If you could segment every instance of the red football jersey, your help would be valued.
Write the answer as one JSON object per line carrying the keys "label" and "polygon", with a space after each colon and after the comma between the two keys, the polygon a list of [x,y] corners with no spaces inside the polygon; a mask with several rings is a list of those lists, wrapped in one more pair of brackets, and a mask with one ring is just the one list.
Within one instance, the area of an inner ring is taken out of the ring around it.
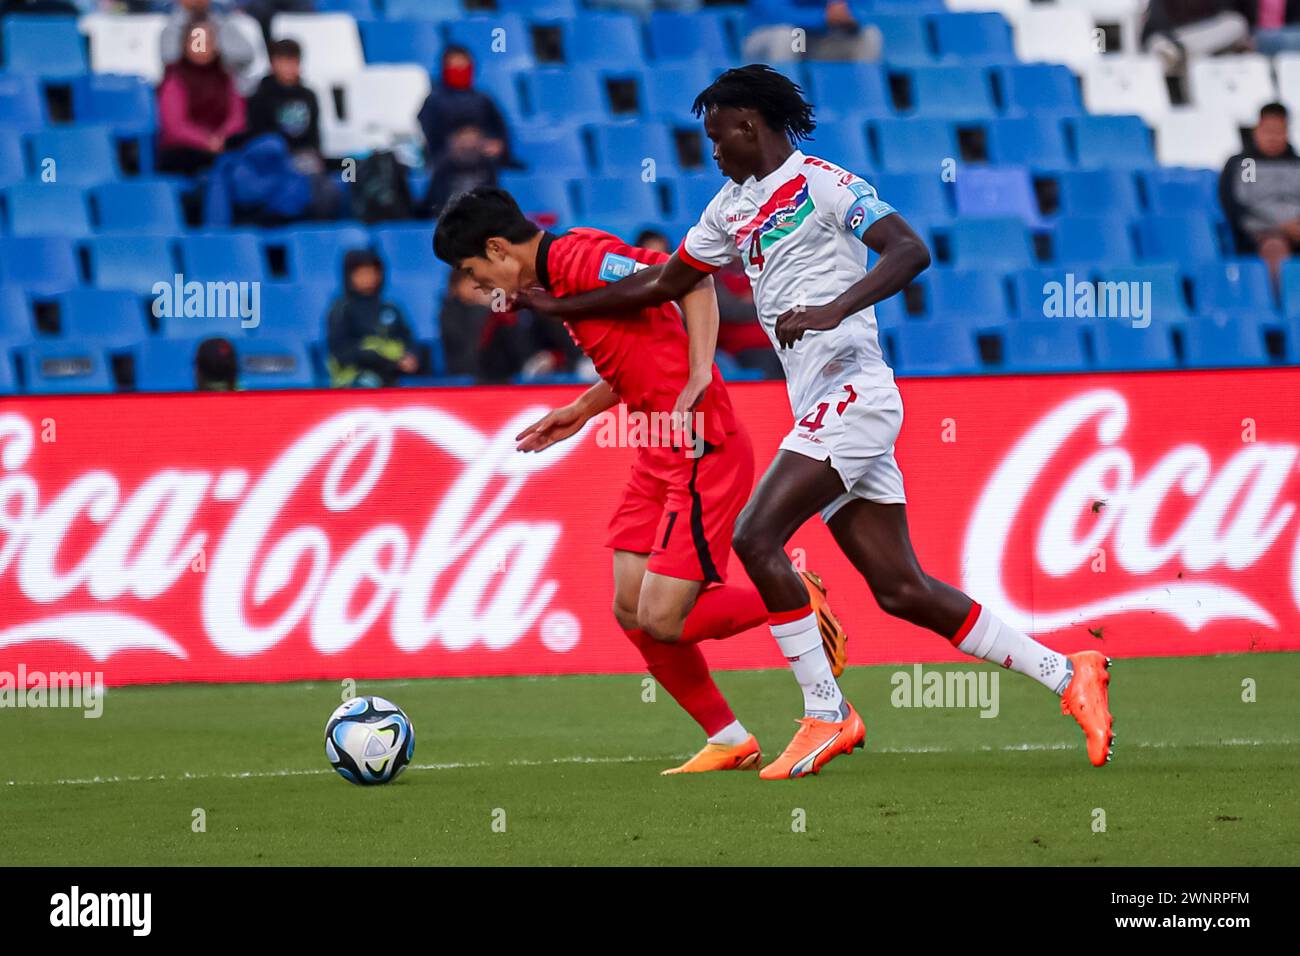
{"label": "red football jersey", "polygon": [[[595,365],[596,370],[631,411],[670,413],[689,376],[688,336],[678,304],[670,302],[637,311],[565,320],[571,336]],[[570,296],[604,286],[632,274],[641,264],[652,265],[667,261],[668,254],[631,246],[610,234],[591,228],[575,228],[560,236],[545,235],[539,248],[537,271],[540,283],[556,297]],[[713,365],[713,380],[697,408],[704,416],[704,440],[717,445],[736,429],[734,411],[719,370]]]}

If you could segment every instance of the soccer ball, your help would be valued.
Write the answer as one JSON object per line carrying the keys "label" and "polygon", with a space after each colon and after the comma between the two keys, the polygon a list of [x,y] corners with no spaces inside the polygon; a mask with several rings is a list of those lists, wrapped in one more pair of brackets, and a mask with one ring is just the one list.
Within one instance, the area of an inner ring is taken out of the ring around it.
{"label": "soccer ball", "polygon": [[343,702],[331,715],[325,728],[325,749],[330,765],[344,778],[357,785],[375,785],[389,782],[396,778],[412,759],[414,748],[414,730],[409,719],[399,707],[382,697],[357,697]]}

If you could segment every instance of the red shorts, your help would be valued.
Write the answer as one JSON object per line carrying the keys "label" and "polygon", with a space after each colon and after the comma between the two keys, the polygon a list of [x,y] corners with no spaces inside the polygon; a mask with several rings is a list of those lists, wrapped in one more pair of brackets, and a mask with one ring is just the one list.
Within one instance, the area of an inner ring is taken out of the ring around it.
{"label": "red shorts", "polygon": [[691,581],[718,582],[725,580],[735,520],[751,494],[754,478],[753,449],[749,434],[740,424],[721,446],[707,446],[704,454],[693,458],[667,448],[641,447],[633,464],[631,476],[611,522],[606,547],[650,555],[646,569],[665,576]]}

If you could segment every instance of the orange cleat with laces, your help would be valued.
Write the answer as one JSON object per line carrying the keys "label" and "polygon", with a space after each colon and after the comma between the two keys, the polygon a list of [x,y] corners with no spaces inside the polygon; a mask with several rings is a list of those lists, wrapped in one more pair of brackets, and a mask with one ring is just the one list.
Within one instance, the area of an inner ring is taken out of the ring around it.
{"label": "orange cleat with laces", "polygon": [[760,778],[766,780],[793,779],[818,772],[835,756],[848,753],[865,745],[865,725],[855,709],[846,702],[848,714],[842,721],[827,721],[812,717],[801,718],[798,722],[800,727],[791,742],[778,758],[760,770]]}

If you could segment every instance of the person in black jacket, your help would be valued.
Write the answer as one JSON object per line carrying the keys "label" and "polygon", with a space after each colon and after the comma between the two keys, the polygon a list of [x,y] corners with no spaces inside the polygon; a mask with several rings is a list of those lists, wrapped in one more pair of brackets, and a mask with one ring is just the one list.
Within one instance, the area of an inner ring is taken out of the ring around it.
{"label": "person in black jacket", "polygon": [[1288,111],[1281,103],[1272,103],[1263,107],[1252,137],[1251,147],[1227,161],[1220,177],[1219,194],[1225,217],[1232,229],[1237,253],[1256,253],[1266,262],[1276,286],[1282,265],[1300,246],[1300,157],[1289,143]]}
{"label": "person in black jacket", "polygon": [[381,297],[384,280],[383,260],[371,249],[352,249],[345,254],[343,266],[344,292],[332,305],[327,318],[328,363],[332,387],[376,387],[397,385],[401,375],[416,373],[419,368],[412,333],[400,306]]}
{"label": "person in black jacket", "polygon": [[462,46],[449,45],[442,55],[440,82],[430,93],[417,115],[426,143],[426,166],[437,166],[445,157],[453,134],[468,127],[475,127],[480,131],[482,140],[480,149],[484,158],[496,164],[509,164],[509,136],[505,120],[492,97],[473,87],[474,65],[470,52]]}
{"label": "person in black jacket", "polygon": [[250,136],[276,133],[284,138],[300,170],[305,173],[319,173],[322,169],[319,102],[314,92],[301,83],[301,49],[298,43],[290,38],[272,42],[270,49],[271,73],[264,77],[248,103],[247,129]]}

